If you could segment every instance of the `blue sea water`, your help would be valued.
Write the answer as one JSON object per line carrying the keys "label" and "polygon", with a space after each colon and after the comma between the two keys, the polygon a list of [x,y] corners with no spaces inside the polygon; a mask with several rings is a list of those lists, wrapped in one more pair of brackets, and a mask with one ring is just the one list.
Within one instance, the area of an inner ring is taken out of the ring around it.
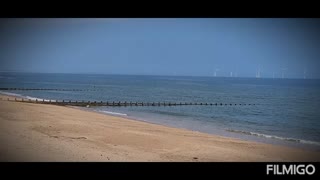
{"label": "blue sea water", "polygon": [[1,91],[7,93],[14,93],[25,97],[58,100],[112,101],[153,102],[191,102],[235,104],[244,103],[259,104],[254,106],[173,106],[159,107],[155,106],[123,107],[91,107],[90,110],[131,118],[144,121],[203,132],[267,143],[304,147],[320,150],[320,80],[310,79],[280,79],[246,78],[202,77],[156,76],[130,75],[108,75],[86,74],[53,74],[0,72],[0,87],[43,88],[81,89],[89,91]]}

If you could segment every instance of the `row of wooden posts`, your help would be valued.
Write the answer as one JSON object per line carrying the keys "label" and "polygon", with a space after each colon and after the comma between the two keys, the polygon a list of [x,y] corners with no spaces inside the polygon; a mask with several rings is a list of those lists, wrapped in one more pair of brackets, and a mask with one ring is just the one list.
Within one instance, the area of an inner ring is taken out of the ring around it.
{"label": "row of wooden posts", "polygon": [[39,91],[37,90],[50,91],[96,91],[100,89],[94,89],[96,88],[90,89],[57,89],[53,88],[55,89],[51,88],[0,88],[0,90],[6,90],[10,91],[15,90],[28,91],[35,90]]}
{"label": "row of wooden posts", "polygon": [[192,103],[182,102],[178,103],[166,102],[131,102],[123,101],[125,102],[117,101],[119,102],[111,101],[113,102],[106,101],[108,102],[98,101],[75,101],[67,100],[69,101],[63,100],[59,100],[61,101],[55,100],[35,100],[19,98],[12,99],[8,98],[5,100],[12,101],[30,103],[49,104],[60,105],[67,106],[65,105],[74,106],[125,106],[174,106],[191,105],[195,105],[216,106],[248,106],[259,105],[254,103],[254,104],[248,103],[250,104],[242,103]]}

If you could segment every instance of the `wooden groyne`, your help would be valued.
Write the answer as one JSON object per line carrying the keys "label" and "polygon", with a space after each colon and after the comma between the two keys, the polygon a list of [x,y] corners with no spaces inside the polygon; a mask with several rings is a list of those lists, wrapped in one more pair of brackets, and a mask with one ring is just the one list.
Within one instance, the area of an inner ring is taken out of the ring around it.
{"label": "wooden groyne", "polygon": [[0,97],[0,100],[4,100],[11,101],[27,103],[48,104],[58,105],[65,106],[80,106],[84,107],[97,106],[125,106],[123,107],[132,106],[188,106],[192,105],[201,106],[250,106],[259,105],[255,103],[203,103],[193,102],[187,103],[189,102],[178,102],[180,103],[174,102],[142,102],[112,101],[82,101],[60,100],[37,100],[39,99],[34,100],[21,98],[13,98],[1,99]]}
{"label": "wooden groyne", "polygon": [[48,88],[0,88],[0,90],[17,91],[15,90],[24,91],[94,91],[98,89],[64,89]]}

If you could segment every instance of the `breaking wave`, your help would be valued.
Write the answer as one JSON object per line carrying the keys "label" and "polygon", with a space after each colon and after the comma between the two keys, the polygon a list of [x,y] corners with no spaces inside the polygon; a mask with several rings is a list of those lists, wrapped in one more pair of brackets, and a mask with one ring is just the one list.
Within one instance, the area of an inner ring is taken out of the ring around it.
{"label": "breaking wave", "polygon": [[123,116],[127,116],[127,114],[115,112],[107,111],[100,110],[99,112],[102,112],[107,114],[118,115]]}
{"label": "breaking wave", "polygon": [[316,145],[320,146],[320,142],[305,140],[301,139],[291,138],[277,136],[264,134],[260,133],[244,131],[239,130],[227,129],[226,131],[235,133],[239,133],[243,134],[256,136],[259,137],[275,139],[280,140],[294,142],[306,144]]}

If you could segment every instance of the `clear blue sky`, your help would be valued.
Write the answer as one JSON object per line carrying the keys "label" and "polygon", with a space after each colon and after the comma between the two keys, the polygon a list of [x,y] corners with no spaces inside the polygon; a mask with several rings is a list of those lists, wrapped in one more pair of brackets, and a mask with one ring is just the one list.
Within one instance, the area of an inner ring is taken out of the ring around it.
{"label": "clear blue sky", "polygon": [[48,72],[57,73],[87,73],[120,74],[176,75],[210,76],[214,74],[215,69],[219,69],[216,76],[229,76],[231,71],[241,77],[255,77],[257,71],[260,66],[262,77],[279,77],[285,72],[285,78],[303,78],[304,69],[308,78],[320,78],[320,26],[319,19],[225,19],[209,18],[197,19],[155,19],[151,18],[139,19],[129,19],[1,19],[0,38],[0,71]]}

